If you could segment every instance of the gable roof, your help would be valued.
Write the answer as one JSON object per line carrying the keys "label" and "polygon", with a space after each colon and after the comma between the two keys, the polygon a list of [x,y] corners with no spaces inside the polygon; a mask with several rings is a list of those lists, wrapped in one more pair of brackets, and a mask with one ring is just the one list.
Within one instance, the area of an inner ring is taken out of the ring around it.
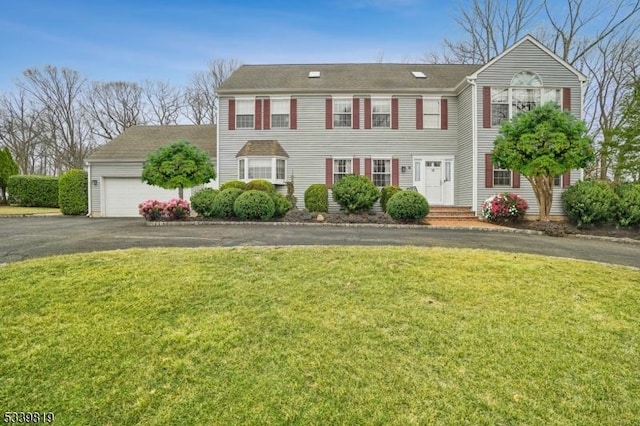
{"label": "gable roof", "polygon": [[[444,64],[397,64],[373,63],[371,64],[310,64],[288,65],[243,65],[232,74],[217,90],[218,94],[223,95],[241,94],[304,93],[341,92],[348,93],[358,92],[377,93],[414,93],[433,91],[452,91],[469,75],[477,71],[482,66],[478,65]],[[427,78],[418,78],[413,75],[414,71],[423,72]],[[310,79],[309,72],[318,71],[321,76]]]}
{"label": "gable roof", "polygon": [[288,153],[284,150],[277,140],[248,140],[246,143],[237,154],[236,157],[255,156],[268,156],[289,157]]}
{"label": "gable roof", "polygon": [[473,73],[469,78],[476,78],[482,72],[525,42],[530,42],[543,51],[575,75],[580,81],[587,82],[587,76],[565,61],[539,41],[531,35],[528,34],[500,54],[496,56]]}
{"label": "gable roof", "polygon": [[209,153],[211,158],[216,158],[217,134],[215,125],[137,125],[129,128],[120,135],[99,148],[90,155],[87,162],[106,161],[145,161],[148,155],[161,147],[177,141],[184,140]]}

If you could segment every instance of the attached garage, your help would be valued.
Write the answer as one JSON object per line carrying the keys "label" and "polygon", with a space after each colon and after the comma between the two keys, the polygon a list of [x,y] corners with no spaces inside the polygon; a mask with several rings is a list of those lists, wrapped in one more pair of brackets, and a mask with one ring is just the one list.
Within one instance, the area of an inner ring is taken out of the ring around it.
{"label": "attached garage", "polygon": [[[215,168],[216,144],[216,126],[175,125],[173,126],[134,126],[126,130],[123,134],[101,147],[92,154],[87,162],[89,177],[89,209],[91,217],[138,217],[138,203],[150,199],[155,199],[163,201],[178,197],[178,190],[167,190],[144,183],[141,179],[143,163],[149,154],[162,146],[181,140],[187,141],[209,153]],[[184,198],[189,199],[192,190],[184,189]],[[217,187],[217,182],[213,181],[204,186]]]}

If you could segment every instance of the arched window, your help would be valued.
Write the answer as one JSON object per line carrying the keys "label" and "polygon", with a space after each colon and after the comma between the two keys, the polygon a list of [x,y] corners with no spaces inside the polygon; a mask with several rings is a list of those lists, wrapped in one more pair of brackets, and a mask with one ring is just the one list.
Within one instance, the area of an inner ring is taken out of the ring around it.
{"label": "arched window", "polygon": [[518,86],[539,87],[543,86],[542,81],[536,73],[529,71],[523,71],[514,75],[511,81],[510,86]]}

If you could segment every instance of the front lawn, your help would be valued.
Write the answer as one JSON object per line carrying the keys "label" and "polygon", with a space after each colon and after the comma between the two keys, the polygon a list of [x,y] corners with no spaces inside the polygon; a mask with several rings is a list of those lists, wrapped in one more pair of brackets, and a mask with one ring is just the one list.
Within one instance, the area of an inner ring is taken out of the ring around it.
{"label": "front lawn", "polygon": [[60,208],[32,207],[26,207],[12,206],[0,205],[0,216],[4,216],[11,215],[19,216],[41,214],[60,214]]}
{"label": "front lawn", "polygon": [[633,425],[640,417],[640,272],[631,269],[527,255],[484,251],[401,247],[386,248],[312,248],[166,249],[118,251],[38,259],[0,267],[0,405],[4,411],[52,411],[60,425],[281,424],[595,424]]}

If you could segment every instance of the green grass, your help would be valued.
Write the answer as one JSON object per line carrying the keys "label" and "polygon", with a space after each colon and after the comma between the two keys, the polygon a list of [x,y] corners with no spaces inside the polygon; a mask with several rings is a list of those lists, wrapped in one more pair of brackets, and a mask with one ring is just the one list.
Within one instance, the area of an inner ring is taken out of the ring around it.
{"label": "green grass", "polygon": [[44,214],[60,214],[60,209],[56,208],[34,207],[26,207],[12,206],[0,205],[0,216],[11,215],[21,216],[25,215]]}
{"label": "green grass", "polygon": [[163,249],[122,251],[55,257],[12,264],[0,267],[0,406],[5,411],[52,411],[61,425],[281,424],[528,424],[597,424],[636,425],[640,416],[640,274],[639,270],[518,254],[502,254],[488,251],[417,248],[320,248]]}

